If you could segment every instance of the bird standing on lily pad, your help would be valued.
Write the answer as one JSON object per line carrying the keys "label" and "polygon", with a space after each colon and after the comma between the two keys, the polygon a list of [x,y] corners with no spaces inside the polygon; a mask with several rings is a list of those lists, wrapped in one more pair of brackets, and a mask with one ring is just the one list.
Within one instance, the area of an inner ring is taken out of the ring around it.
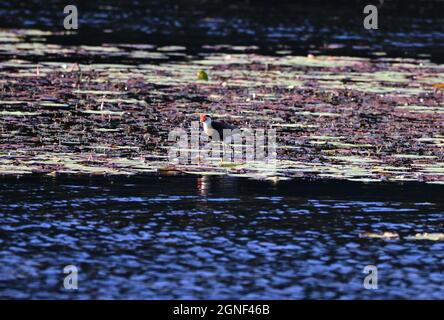
{"label": "bird standing on lily pad", "polygon": [[211,117],[205,114],[200,114],[200,122],[203,123],[203,127],[205,134],[213,139],[218,139],[225,142],[225,139],[235,134],[239,134],[241,133],[240,129],[236,126],[232,125],[222,122],[217,121],[213,121]]}

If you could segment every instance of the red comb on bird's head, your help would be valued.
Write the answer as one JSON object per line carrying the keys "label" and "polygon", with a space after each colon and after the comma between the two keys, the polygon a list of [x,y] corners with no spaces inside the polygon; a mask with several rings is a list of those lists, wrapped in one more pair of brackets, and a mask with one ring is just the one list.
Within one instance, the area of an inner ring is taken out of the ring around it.
{"label": "red comb on bird's head", "polygon": [[206,115],[205,114],[201,114],[200,117],[200,122],[205,122],[206,120]]}

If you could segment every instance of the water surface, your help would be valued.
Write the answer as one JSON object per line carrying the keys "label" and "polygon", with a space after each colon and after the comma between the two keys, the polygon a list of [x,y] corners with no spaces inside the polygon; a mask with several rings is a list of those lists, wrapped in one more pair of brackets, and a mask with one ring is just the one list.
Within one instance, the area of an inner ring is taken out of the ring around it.
{"label": "water surface", "polygon": [[[431,241],[364,239],[358,236],[363,232],[397,231],[402,237],[422,232],[443,232],[444,203],[441,196],[443,187],[414,184],[361,184],[349,182],[331,182],[285,181],[278,184],[226,177],[152,177],[125,179],[2,179],[0,197],[0,298],[124,299],[296,299],[339,298],[344,299],[419,298],[444,299],[444,243]],[[75,264],[79,269],[79,289],[71,292],[63,288],[63,267]],[[365,290],[362,285],[365,265],[377,265],[379,274],[379,290]]]}

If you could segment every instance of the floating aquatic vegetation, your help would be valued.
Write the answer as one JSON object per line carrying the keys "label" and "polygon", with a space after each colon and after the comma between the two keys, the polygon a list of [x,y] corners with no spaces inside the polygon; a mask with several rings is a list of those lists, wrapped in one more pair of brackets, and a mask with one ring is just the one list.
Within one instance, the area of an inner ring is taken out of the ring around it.
{"label": "floating aquatic vegetation", "polygon": [[424,240],[439,241],[443,241],[444,239],[444,233],[419,233],[414,236],[408,236],[403,239],[410,240]]}
{"label": "floating aquatic vegetation", "polygon": [[[211,174],[241,176],[272,181],[276,183],[291,177],[330,179],[344,179],[363,182],[393,181],[397,182],[416,181],[439,184],[444,181],[443,93],[439,84],[444,83],[443,67],[423,60],[383,58],[361,58],[318,56],[299,57],[284,53],[278,56],[269,56],[253,53],[252,48],[230,48],[236,53],[224,54],[208,49],[197,58],[187,56],[185,47],[128,44],[92,46],[64,46],[47,43],[44,38],[54,33],[44,31],[2,30],[0,34],[0,148],[0,174],[48,174],[56,178],[59,174],[146,174],[156,172],[160,174]],[[168,151],[172,145],[168,140],[168,132],[177,127],[188,129],[202,111],[216,118],[226,119],[244,128],[277,129],[277,161],[271,164],[253,162],[231,164],[214,158],[207,164],[179,164],[169,168]],[[75,63],[63,62],[66,55]]]}
{"label": "floating aquatic vegetation", "polygon": [[410,111],[410,112],[427,113],[444,113],[444,106],[430,107],[432,106],[420,106],[410,105],[408,106],[398,106],[397,108]]}
{"label": "floating aquatic vegetation", "polygon": [[386,231],[387,232],[380,233],[366,232],[359,235],[361,239],[362,238],[368,238],[387,239],[398,239],[400,238],[399,233]]}
{"label": "floating aquatic vegetation", "polygon": [[30,116],[34,116],[40,114],[37,112],[32,112],[14,111],[0,111],[0,116],[15,116],[19,117]]}
{"label": "floating aquatic vegetation", "polygon": [[[403,239],[408,240],[422,240],[439,241],[443,241],[444,239],[444,233],[417,233],[416,235],[412,236],[406,236],[401,239]],[[371,238],[382,239],[391,240],[395,239],[398,240],[402,238],[400,237],[400,235],[396,232],[388,232],[378,233],[368,232],[364,232],[359,235],[360,238]]]}

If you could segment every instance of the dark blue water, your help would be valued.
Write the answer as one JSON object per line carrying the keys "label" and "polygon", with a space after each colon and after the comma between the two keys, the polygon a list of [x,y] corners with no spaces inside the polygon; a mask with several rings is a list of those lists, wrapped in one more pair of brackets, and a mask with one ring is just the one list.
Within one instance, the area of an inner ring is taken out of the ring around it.
{"label": "dark blue water", "polygon": [[[444,3],[439,0],[406,1],[396,0],[385,1],[375,0],[344,0],[332,1],[324,0],[300,1],[292,0],[278,1],[214,0],[210,1],[192,0],[185,1],[175,0],[126,1],[118,0],[72,1],[68,4],[77,5],[79,14],[79,29],[77,33],[45,37],[45,42],[68,45],[135,44],[150,44],[158,46],[180,45],[186,47],[185,54],[195,57],[210,52],[235,52],[244,51],[265,54],[281,54],[304,55],[308,53],[349,56],[375,57],[376,52],[392,57],[404,57],[428,59],[440,63],[444,62]],[[3,0],[0,4],[0,28],[37,29],[63,32],[63,8],[69,3],[59,0],[45,0],[43,5],[41,0],[23,0],[19,1]],[[378,11],[378,30],[368,31],[363,26],[363,8],[369,4],[382,3]],[[77,56],[67,56],[60,52],[52,52],[45,60],[66,60],[80,62]],[[94,62],[116,62],[106,55],[102,56],[95,55]],[[41,56],[27,55],[26,60],[41,60]],[[128,63],[121,58],[118,63]],[[176,56],[169,59],[182,59]],[[231,46],[245,47],[240,49]],[[35,40],[32,36],[28,41]]]}
{"label": "dark blue water", "polygon": [[[133,299],[256,299],[355,298],[360,299],[403,298],[444,299],[444,242],[437,241],[364,239],[358,236],[363,232],[397,231],[402,237],[420,232],[443,232],[444,204],[441,196],[443,187],[413,184],[403,185],[367,185],[355,183],[294,181],[276,184],[233,178],[163,177],[147,177],[115,180],[93,179],[1,179],[0,191],[0,298]],[[70,291],[63,288],[63,267],[74,264],[79,270],[78,291]],[[365,265],[376,265],[378,269],[378,290],[368,290],[363,287]]]}

